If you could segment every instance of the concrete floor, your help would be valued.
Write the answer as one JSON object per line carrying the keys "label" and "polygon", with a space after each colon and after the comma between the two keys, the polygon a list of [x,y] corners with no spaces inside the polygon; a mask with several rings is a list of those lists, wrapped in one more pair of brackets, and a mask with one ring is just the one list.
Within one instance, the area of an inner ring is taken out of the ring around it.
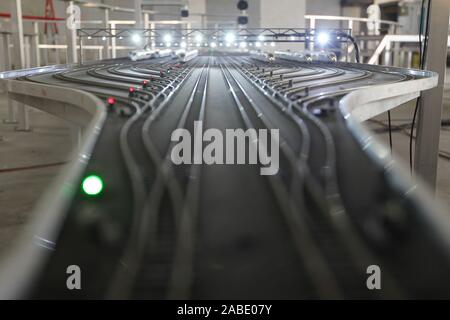
{"label": "concrete floor", "polygon": [[[42,112],[35,110],[30,111],[30,118],[32,125],[32,132],[17,132],[14,124],[4,124],[2,120],[6,117],[7,105],[4,97],[0,95],[0,202],[0,253],[9,246],[19,232],[29,216],[34,206],[42,193],[60,171],[63,166],[57,164],[69,160],[72,142],[70,129],[63,121]],[[52,166],[41,168],[29,168],[30,166],[56,164]],[[13,171],[5,171],[5,169],[13,169]]]}
{"label": "concrete floor", "polygon": [[[55,164],[66,161],[70,158],[72,143],[70,127],[63,121],[33,109],[30,113],[32,132],[18,132],[14,130],[15,125],[0,123],[0,254],[9,247],[27,220],[34,206],[43,192],[64,166],[56,165],[43,168],[30,169],[29,166]],[[450,213],[450,161],[440,157],[438,171],[437,194],[438,199]],[[409,160],[409,137],[402,132],[393,132],[394,157],[408,166]],[[413,113],[414,103],[409,103],[392,111],[392,124],[410,123]],[[446,90],[444,96],[444,106],[443,119],[450,119],[450,70],[448,68]],[[441,129],[440,149],[444,151],[450,152],[450,127]],[[0,95],[0,119],[4,119],[6,115],[7,105],[4,97]],[[367,125],[373,129],[382,128],[383,126],[370,120]],[[381,140],[388,143],[388,132],[378,134]],[[387,123],[386,115],[382,115],[374,119]],[[10,172],[3,171],[12,168],[18,169]]]}

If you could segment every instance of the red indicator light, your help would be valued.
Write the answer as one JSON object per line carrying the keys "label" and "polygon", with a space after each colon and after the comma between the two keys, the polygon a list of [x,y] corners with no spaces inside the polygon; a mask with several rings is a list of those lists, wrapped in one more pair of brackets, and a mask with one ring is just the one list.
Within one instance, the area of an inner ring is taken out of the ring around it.
{"label": "red indicator light", "polygon": [[115,99],[113,97],[109,97],[107,100],[107,103],[111,105],[115,104]]}
{"label": "red indicator light", "polygon": [[134,87],[130,87],[129,89],[129,93],[134,93],[135,89]]}

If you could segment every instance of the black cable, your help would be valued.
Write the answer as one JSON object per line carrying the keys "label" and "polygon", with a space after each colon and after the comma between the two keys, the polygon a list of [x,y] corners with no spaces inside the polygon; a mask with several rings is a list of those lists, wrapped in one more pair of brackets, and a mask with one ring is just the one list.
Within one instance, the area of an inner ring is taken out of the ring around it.
{"label": "black cable", "polygon": [[[422,0],[421,7],[420,21],[419,30],[419,57],[420,69],[424,69],[425,65],[425,55],[427,50],[429,29],[429,18],[431,2],[432,1],[428,0],[427,5],[427,9],[425,31],[425,39],[423,47],[422,44],[422,38],[423,20],[423,16],[425,5],[425,0]],[[420,95],[416,102],[410,132],[409,150],[410,164],[410,168],[411,174],[413,171],[413,134],[417,115],[420,104],[421,97]]]}
{"label": "black cable", "polygon": [[391,118],[391,114],[390,110],[386,113],[388,113],[388,126],[389,136],[389,140],[391,153],[392,155],[393,147],[392,133]]}
{"label": "black cable", "polygon": [[360,52],[359,47],[354,37],[348,34],[341,32],[340,31],[337,35],[341,37],[343,37],[349,40],[353,45],[355,49],[355,58],[357,63],[360,63]]}

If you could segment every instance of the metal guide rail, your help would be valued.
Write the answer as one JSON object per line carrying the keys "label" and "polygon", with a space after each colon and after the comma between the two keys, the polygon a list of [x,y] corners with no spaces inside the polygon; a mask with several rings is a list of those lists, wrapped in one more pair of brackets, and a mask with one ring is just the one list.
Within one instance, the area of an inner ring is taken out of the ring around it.
{"label": "metal guide rail", "polygon": [[[34,239],[25,237],[5,262],[0,277],[0,296],[35,298],[191,298],[203,299],[242,298],[448,298],[450,257],[449,220],[433,203],[430,196],[408,178],[404,171],[393,163],[386,148],[380,145],[358,121],[417,96],[418,92],[436,85],[436,75],[428,72],[345,63],[303,62],[276,58],[273,63],[260,56],[219,54],[198,57],[184,64],[171,57],[137,62],[114,60],[41,72],[23,72],[16,80],[3,80],[10,95],[22,101],[27,92],[11,92],[25,85],[81,90],[106,102],[100,108],[108,114],[96,124],[97,138],[76,162],[79,169],[69,180],[62,178],[55,187],[64,188],[64,204],[56,213],[51,209],[58,194],[49,195],[37,210],[38,225],[48,227],[35,230],[36,224],[30,226],[29,233]],[[204,150],[213,139],[204,137],[213,128],[216,137],[227,139],[226,130],[279,130],[279,142],[268,139],[265,146],[268,150],[280,149],[276,174],[261,175],[267,164],[226,164],[228,151],[224,142],[222,156],[216,148],[216,164],[207,164],[203,158],[175,164],[171,155],[177,143],[170,136],[177,129],[202,142],[190,146]],[[77,265],[82,273],[82,290],[68,290],[67,285],[67,267]],[[381,272],[381,289],[369,289],[367,269],[375,265]]]}

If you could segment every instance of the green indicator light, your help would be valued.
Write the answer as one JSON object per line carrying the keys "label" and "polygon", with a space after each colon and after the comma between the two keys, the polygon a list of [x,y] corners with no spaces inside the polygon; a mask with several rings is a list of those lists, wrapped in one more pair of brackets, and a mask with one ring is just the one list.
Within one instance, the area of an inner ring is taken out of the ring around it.
{"label": "green indicator light", "polygon": [[88,195],[93,196],[100,194],[103,188],[103,182],[101,178],[95,175],[90,175],[83,180],[82,187],[83,191]]}

